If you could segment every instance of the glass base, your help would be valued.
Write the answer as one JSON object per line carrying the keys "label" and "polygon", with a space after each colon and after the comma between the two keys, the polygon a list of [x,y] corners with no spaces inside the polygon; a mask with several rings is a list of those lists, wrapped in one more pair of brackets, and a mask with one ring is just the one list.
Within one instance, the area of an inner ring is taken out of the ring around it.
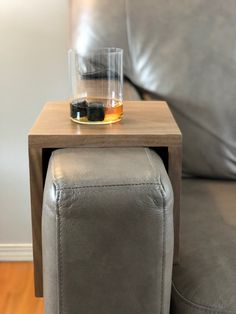
{"label": "glass base", "polygon": [[104,125],[111,124],[121,121],[122,118],[116,119],[118,120],[108,121],[98,121],[94,122],[90,121],[83,121],[71,118],[71,122],[72,121],[79,124],[92,125]]}

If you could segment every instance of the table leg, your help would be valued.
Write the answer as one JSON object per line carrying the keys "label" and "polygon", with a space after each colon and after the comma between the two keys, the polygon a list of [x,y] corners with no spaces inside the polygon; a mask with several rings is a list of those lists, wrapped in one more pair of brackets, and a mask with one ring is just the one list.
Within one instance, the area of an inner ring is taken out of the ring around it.
{"label": "table leg", "polygon": [[182,166],[182,147],[180,146],[171,146],[169,147],[168,148],[168,172],[170,180],[171,181],[174,195],[174,263],[177,264],[179,263],[180,237],[180,206],[181,188]]}
{"label": "table leg", "polygon": [[31,204],[32,233],[33,241],[33,247],[34,269],[35,291],[35,296],[39,297],[43,296],[43,289],[42,266],[42,252],[41,229],[42,208],[43,192],[43,172],[42,153],[42,149],[36,148],[29,148],[29,158],[30,180]]}

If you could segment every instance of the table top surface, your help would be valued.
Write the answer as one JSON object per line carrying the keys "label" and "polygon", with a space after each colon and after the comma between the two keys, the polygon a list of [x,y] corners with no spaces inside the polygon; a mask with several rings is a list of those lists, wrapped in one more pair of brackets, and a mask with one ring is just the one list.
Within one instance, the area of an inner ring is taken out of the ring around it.
{"label": "table top surface", "polygon": [[106,125],[86,125],[78,124],[70,120],[70,109],[69,102],[50,102],[45,105],[38,118],[29,132],[29,147],[53,147],[74,147],[85,146],[90,147],[128,146],[147,146],[151,147],[160,146],[180,145],[182,141],[181,133],[176,123],[166,102],[162,101],[124,101],[124,118],[119,122]]}

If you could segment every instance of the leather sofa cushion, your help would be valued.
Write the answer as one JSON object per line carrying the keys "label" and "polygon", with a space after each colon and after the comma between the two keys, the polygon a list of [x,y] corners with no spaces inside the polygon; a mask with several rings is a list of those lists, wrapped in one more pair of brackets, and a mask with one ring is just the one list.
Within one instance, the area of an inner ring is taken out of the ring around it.
{"label": "leather sofa cushion", "polygon": [[107,0],[94,1],[78,0],[72,0],[72,46],[83,52],[93,47],[110,46],[119,46],[125,50],[125,74],[139,86],[151,92],[168,101],[183,133],[184,147],[184,159],[183,168],[188,174],[222,178],[236,178],[236,72],[235,35],[236,21],[235,17],[236,9],[236,1],[228,1],[226,6],[221,0],[210,1],[202,0],[193,0],[189,1],[175,0],[168,1],[164,0],[131,0],[111,2]]}
{"label": "leather sofa cushion", "polygon": [[173,276],[172,303],[172,309],[171,313],[178,314],[198,314],[202,313],[223,314],[236,313],[236,212],[235,208],[236,204],[236,183],[228,181],[200,180],[185,179],[183,183],[182,206],[182,218],[181,248],[180,265],[174,267]]}

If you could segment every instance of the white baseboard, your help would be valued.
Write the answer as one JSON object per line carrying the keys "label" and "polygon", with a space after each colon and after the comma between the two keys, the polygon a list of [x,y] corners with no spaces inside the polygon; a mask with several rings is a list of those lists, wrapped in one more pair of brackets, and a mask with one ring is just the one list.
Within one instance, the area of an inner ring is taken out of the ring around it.
{"label": "white baseboard", "polygon": [[0,244],[0,261],[32,261],[33,259],[32,248],[32,244],[31,244],[25,243],[27,244]]}

